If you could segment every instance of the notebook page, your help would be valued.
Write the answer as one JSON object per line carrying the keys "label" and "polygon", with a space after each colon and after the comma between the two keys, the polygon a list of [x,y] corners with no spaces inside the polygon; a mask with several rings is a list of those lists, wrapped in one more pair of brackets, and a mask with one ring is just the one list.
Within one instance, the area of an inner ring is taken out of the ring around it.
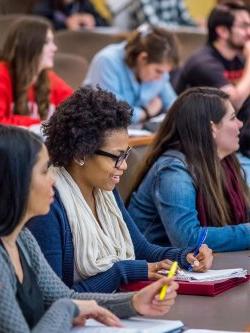
{"label": "notebook page", "polygon": [[73,333],[116,333],[114,332],[121,333],[160,333],[169,332],[177,329],[183,327],[183,323],[181,321],[161,320],[152,319],[136,317],[131,318],[126,320],[121,320],[124,327],[120,328],[108,327],[103,325],[95,320],[89,319],[84,327],[80,328],[75,328],[70,331]]}
{"label": "notebook page", "polygon": [[235,269],[214,270],[208,270],[207,272],[201,273],[185,271],[181,271],[183,272],[177,274],[176,279],[178,281],[200,281],[198,282],[215,281],[225,279],[235,278],[236,277],[241,278],[239,277],[244,277],[247,275],[247,271],[241,268],[237,268]]}
{"label": "notebook page", "polygon": [[133,128],[128,128],[128,135],[131,136],[135,137],[136,135],[136,137],[139,136],[139,137],[144,136],[148,136],[152,135],[152,132],[148,131],[148,130]]}

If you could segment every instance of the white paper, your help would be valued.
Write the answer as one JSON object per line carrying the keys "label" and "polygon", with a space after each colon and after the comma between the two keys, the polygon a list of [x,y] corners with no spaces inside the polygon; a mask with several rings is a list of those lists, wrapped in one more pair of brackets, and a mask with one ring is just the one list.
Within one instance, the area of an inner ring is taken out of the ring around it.
{"label": "white paper", "polygon": [[178,279],[182,280],[195,281],[203,282],[202,281],[206,282],[207,281],[214,281],[238,277],[238,278],[242,277],[246,277],[247,271],[241,268],[237,268],[235,269],[215,270],[208,270],[207,272],[203,273],[192,272],[184,271],[184,274],[177,277],[177,281]]}
{"label": "white paper", "polygon": [[[174,279],[181,281],[194,281],[201,282],[216,281],[225,279],[246,277],[248,271],[241,268],[235,268],[235,269],[213,270],[208,270],[207,272],[203,273],[191,272],[183,270],[177,273],[176,278]],[[158,272],[162,274],[167,275],[168,271],[162,271],[162,270]]]}
{"label": "white paper", "polygon": [[128,135],[131,136],[137,137],[137,136],[141,137],[142,136],[148,136],[152,135],[152,132],[151,132],[147,130],[140,129],[134,128],[128,128]]}
{"label": "white paper", "polygon": [[193,329],[185,331],[185,333],[243,333],[245,332],[241,332],[225,331],[221,331],[205,330],[196,330]]}
{"label": "white paper", "polygon": [[166,113],[163,113],[159,115],[151,118],[150,121],[150,122],[161,123],[164,119],[166,115]]}
{"label": "white paper", "polygon": [[123,333],[162,333],[171,331],[182,327],[183,323],[180,321],[163,320],[143,318],[139,317],[133,317],[127,320],[120,320],[125,327],[119,328],[115,327],[107,327],[96,321],[91,319],[87,320],[86,325],[81,328],[73,328],[71,332],[78,333],[116,333],[114,332]]}

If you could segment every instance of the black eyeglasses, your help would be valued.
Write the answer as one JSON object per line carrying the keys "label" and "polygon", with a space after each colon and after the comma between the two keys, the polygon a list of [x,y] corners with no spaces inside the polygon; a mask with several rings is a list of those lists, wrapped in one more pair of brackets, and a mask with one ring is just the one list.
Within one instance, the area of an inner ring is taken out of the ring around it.
{"label": "black eyeglasses", "polygon": [[127,150],[119,155],[118,156],[108,152],[106,152],[102,150],[96,150],[95,153],[97,155],[105,156],[110,158],[114,160],[115,162],[115,167],[117,168],[121,167],[121,166],[125,159],[126,161],[132,149],[131,147],[128,147]]}

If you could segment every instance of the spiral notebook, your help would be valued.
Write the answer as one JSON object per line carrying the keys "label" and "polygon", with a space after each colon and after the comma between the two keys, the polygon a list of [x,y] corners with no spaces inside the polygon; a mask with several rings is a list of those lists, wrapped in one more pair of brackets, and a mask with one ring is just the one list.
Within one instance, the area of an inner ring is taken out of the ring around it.
{"label": "spiral notebook", "polygon": [[[199,273],[189,272],[185,271],[180,274],[177,274],[176,279],[179,284],[178,294],[190,295],[211,296],[215,296],[230,289],[248,281],[250,277],[245,269],[238,269],[215,270],[210,270],[205,273]],[[132,291],[137,291],[153,282],[151,281],[139,281],[122,285],[120,290],[125,292]]]}
{"label": "spiral notebook", "polygon": [[[179,281],[197,281],[202,282],[215,281],[228,279],[235,278],[242,278],[246,277],[248,271],[241,268],[235,268],[235,269],[213,270],[208,270],[207,272],[201,273],[185,271],[184,270],[177,273],[175,280]],[[168,271],[159,271],[162,275],[167,275]]]}

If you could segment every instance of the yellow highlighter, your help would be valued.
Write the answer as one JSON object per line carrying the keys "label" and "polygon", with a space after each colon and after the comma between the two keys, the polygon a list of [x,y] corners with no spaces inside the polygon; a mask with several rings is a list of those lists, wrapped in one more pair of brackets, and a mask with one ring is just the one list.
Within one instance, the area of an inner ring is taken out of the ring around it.
{"label": "yellow highlighter", "polygon": [[[176,273],[178,266],[178,265],[177,261],[174,261],[168,273],[168,276],[166,277],[170,278],[173,277]],[[162,302],[165,298],[168,286],[166,285],[164,285],[161,290],[160,295],[160,299]]]}

